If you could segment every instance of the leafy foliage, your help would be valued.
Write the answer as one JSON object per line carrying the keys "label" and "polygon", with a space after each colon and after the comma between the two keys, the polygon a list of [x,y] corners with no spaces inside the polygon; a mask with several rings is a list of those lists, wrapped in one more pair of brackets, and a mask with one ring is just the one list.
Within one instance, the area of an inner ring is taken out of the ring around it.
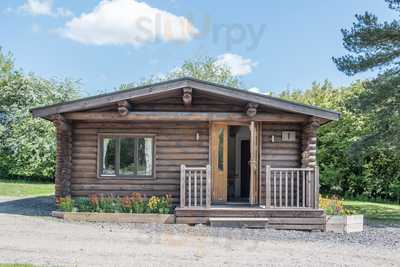
{"label": "leafy foliage", "polygon": [[[349,51],[349,54],[333,59],[336,64],[338,69],[349,75],[353,75],[357,73],[369,70],[379,69],[384,70],[376,78],[370,81],[366,81],[364,86],[366,90],[353,102],[355,109],[363,113],[367,113],[371,123],[370,132],[361,141],[357,149],[361,151],[368,146],[383,146],[389,149],[394,149],[396,153],[400,153],[400,138],[398,134],[400,131],[400,74],[399,62],[400,54],[400,21],[396,19],[390,22],[379,23],[378,18],[372,14],[367,12],[363,15],[356,15],[356,21],[350,30],[342,29],[344,47]],[[400,0],[386,0],[390,8],[396,12],[400,12]]]}
{"label": "leafy foliage", "polygon": [[330,195],[334,194],[348,197],[363,196],[367,198],[382,199],[388,199],[399,202],[400,169],[398,164],[400,158],[394,149],[389,149],[384,146],[371,146],[359,148],[360,142],[368,137],[374,125],[368,112],[362,112],[354,108],[359,98],[366,93],[365,82],[356,82],[348,87],[335,88],[326,80],[323,84],[314,83],[311,89],[303,91],[285,91],[281,93],[281,97],[295,101],[340,111],[342,115],[339,121],[329,123],[320,127],[318,135],[318,152],[317,156],[321,174],[321,193]]}
{"label": "leafy foliage", "polygon": [[42,79],[32,74],[26,75],[20,71],[15,69],[11,55],[5,55],[0,51],[0,175],[4,177],[18,177],[49,178],[53,177],[55,168],[55,147],[54,128],[50,122],[47,122],[42,119],[33,119],[29,111],[30,108],[56,103],[73,99],[79,96],[76,82],[68,80],[63,81],[49,80]]}
{"label": "leafy foliage", "polygon": [[239,88],[241,84],[239,79],[237,77],[233,76],[229,68],[226,66],[215,64],[216,60],[215,58],[207,57],[202,58],[186,60],[181,67],[175,69],[165,75],[158,76],[154,76],[135,83],[122,85],[119,90],[123,90],[135,86],[145,85],[168,80],[189,77],[233,87]]}

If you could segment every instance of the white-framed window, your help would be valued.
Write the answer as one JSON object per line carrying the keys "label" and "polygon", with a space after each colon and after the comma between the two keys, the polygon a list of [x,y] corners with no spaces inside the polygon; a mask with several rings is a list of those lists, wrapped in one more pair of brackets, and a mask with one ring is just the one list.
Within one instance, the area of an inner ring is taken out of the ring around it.
{"label": "white-framed window", "polygon": [[285,142],[291,142],[296,141],[296,132],[294,131],[283,131],[282,134],[282,141]]}
{"label": "white-framed window", "polygon": [[99,156],[98,171],[100,178],[110,178],[114,177],[123,178],[152,178],[154,175],[154,136],[119,135],[117,134],[103,134],[99,136],[99,150],[100,154]]}

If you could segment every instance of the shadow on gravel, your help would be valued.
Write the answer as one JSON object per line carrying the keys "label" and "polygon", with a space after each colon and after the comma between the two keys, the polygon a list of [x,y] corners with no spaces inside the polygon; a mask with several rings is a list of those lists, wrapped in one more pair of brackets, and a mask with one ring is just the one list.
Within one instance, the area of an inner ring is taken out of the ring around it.
{"label": "shadow on gravel", "polygon": [[14,199],[10,198],[10,199],[0,199],[0,213],[7,214],[11,214],[33,216],[50,216],[52,211],[56,209],[55,205],[54,196],[37,196],[39,197],[20,198]]}

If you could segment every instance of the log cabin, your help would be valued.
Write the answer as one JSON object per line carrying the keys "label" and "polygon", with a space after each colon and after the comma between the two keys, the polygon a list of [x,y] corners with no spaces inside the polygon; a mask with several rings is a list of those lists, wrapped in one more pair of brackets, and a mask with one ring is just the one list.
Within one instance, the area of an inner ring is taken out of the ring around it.
{"label": "log cabin", "polygon": [[172,195],[175,206],[176,222],[193,224],[246,219],[265,219],[273,228],[286,229],[322,230],[324,225],[324,213],[319,207],[319,171],[316,159],[317,143],[317,130],[320,125],[339,119],[340,113],[324,109],[191,78],[182,78],[34,109],[30,110],[32,115],[52,121],[56,127],[57,149],[57,164],[55,180],[55,196],[85,197],[93,193],[122,196],[137,192],[149,195]]}

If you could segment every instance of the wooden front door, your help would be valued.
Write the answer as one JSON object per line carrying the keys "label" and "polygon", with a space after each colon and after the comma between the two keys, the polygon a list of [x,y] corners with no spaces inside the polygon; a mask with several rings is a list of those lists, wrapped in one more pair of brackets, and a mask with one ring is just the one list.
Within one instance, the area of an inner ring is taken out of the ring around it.
{"label": "wooden front door", "polygon": [[211,157],[212,179],[212,201],[215,203],[225,203],[227,200],[227,185],[228,163],[228,128],[227,124],[217,123],[213,123],[211,129]]}

